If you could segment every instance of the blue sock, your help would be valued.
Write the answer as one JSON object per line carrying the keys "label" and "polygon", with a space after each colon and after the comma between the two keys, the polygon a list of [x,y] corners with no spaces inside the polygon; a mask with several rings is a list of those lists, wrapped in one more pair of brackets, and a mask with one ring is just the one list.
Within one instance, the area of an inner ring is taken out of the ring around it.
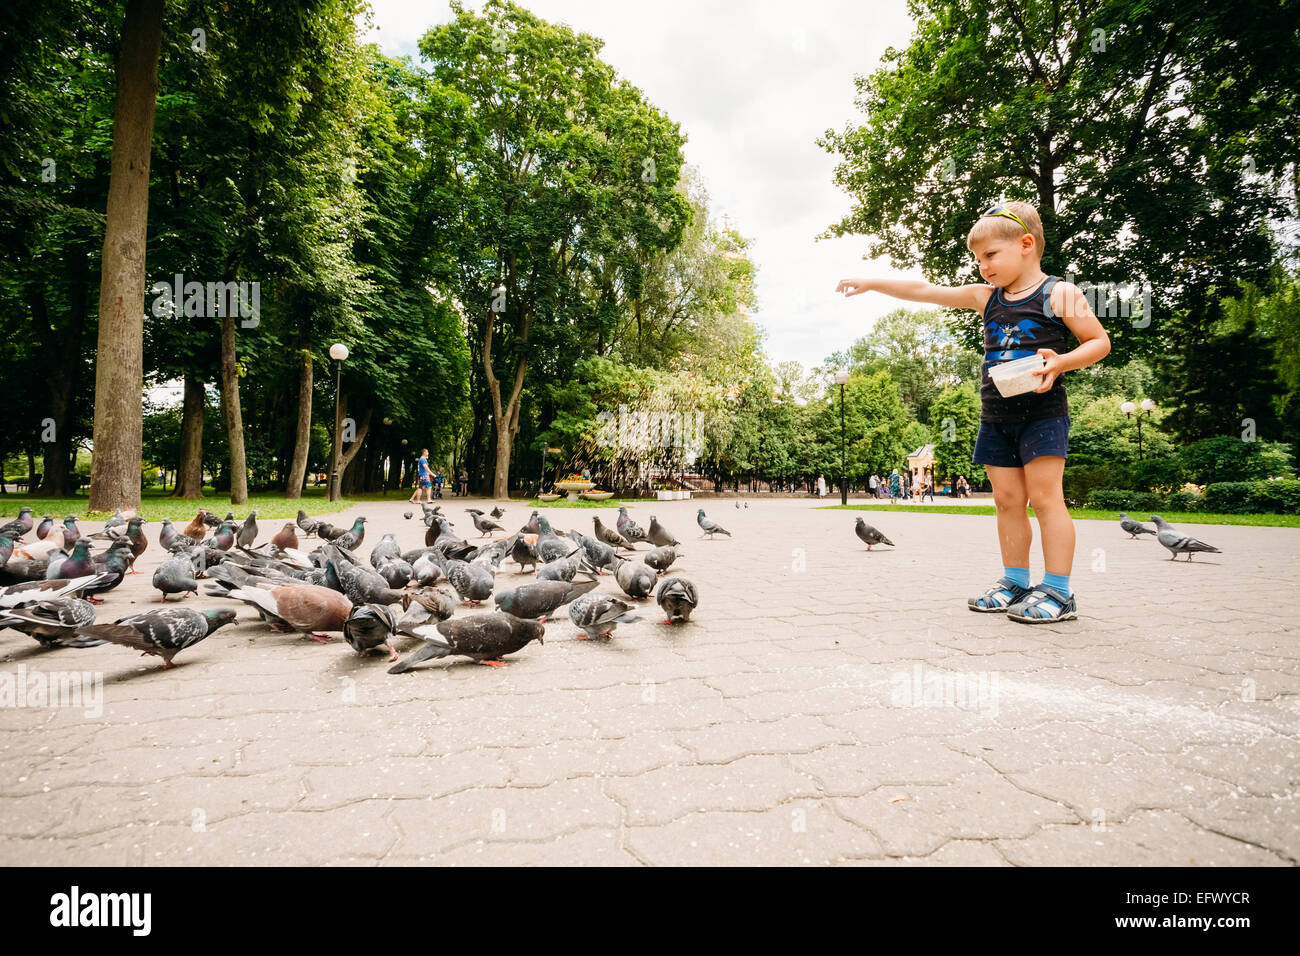
{"label": "blue sock", "polygon": [[1004,567],[1004,577],[1008,580],[1023,588],[1029,588],[1031,584],[1030,573],[1029,568],[1018,568]]}
{"label": "blue sock", "polygon": [[1053,588],[1068,596],[1071,594],[1069,586],[1069,576],[1045,573],[1043,577],[1042,584]]}

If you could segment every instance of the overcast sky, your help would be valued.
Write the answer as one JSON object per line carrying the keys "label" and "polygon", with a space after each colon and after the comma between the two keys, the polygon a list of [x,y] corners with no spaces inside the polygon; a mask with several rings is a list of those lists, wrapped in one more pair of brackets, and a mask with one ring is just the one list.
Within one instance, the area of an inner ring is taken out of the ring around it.
{"label": "overcast sky", "polygon": [[[683,128],[687,161],[698,168],[708,188],[716,218],[728,215],[732,226],[754,241],[750,251],[758,267],[759,322],[767,332],[766,350],[773,361],[794,359],[813,366],[869,329],[873,320],[898,304],[873,294],[846,300],[832,293],[840,277],[883,274],[889,263],[863,262],[864,241],[858,237],[816,242],[815,237],[847,212],[850,201],[831,182],[835,158],[814,143],[825,131],[859,119],[853,105],[853,75],[873,71],[887,46],[905,47],[913,27],[902,0],[807,0],[803,3],[772,0],[524,0],[521,4],[545,20],[563,22],[606,41],[601,56]],[[448,5],[438,0],[371,0],[375,30],[367,37],[389,54],[418,57],[417,41],[431,25],[451,19]]]}

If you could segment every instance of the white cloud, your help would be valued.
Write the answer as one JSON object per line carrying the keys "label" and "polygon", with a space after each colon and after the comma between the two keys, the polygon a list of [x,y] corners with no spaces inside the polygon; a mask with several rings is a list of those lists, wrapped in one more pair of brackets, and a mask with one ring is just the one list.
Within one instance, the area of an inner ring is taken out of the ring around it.
{"label": "white cloud", "polygon": [[[872,294],[845,301],[832,292],[841,277],[889,272],[888,262],[862,262],[865,239],[857,237],[816,242],[815,237],[847,212],[850,200],[832,184],[835,159],[814,142],[825,130],[861,120],[853,104],[855,75],[872,72],[887,46],[905,47],[914,27],[904,4],[886,1],[740,2],[736,0],[606,0],[524,0],[524,6],[546,20],[565,23],[605,40],[601,56],[682,127],[687,136],[686,159],[701,170],[717,217],[727,214],[738,231],[755,240],[750,252],[758,266],[759,321],[768,332],[767,348],[774,361],[795,359],[811,366],[866,332],[875,318],[898,306],[897,302]],[[431,25],[451,19],[448,5],[414,0],[371,0],[377,32],[371,38],[392,55],[416,55],[418,40]]]}

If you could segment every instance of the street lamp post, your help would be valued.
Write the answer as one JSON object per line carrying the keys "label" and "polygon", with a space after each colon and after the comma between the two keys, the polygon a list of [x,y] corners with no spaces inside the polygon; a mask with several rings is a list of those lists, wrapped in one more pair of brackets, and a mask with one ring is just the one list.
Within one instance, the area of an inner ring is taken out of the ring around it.
{"label": "street lamp post", "polygon": [[336,384],[334,400],[334,429],[331,456],[331,469],[328,496],[330,501],[340,500],[340,485],[339,466],[341,455],[340,433],[342,426],[340,419],[340,392],[342,363],[349,357],[349,349],[341,343],[334,343],[329,350],[329,355],[336,363]]}
{"label": "street lamp post", "polygon": [[1156,407],[1155,403],[1148,398],[1142,400],[1140,407],[1131,401],[1125,401],[1120,407],[1127,417],[1131,418],[1133,413],[1137,412],[1137,425],[1139,452],[1139,459],[1144,460],[1141,429],[1142,415],[1151,413]]}
{"label": "street lamp post", "polygon": [[835,382],[840,388],[841,448],[841,467],[840,478],[841,504],[846,506],[848,493],[846,471],[845,413],[845,386],[849,378],[847,372],[840,372],[835,375]]}

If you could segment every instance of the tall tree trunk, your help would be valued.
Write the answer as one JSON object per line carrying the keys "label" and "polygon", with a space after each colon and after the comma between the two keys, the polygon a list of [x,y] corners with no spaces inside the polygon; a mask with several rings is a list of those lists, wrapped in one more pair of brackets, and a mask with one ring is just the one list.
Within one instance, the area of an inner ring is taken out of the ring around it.
{"label": "tall tree trunk", "polygon": [[203,381],[195,375],[187,374],[184,379],[184,391],[179,459],[176,475],[176,485],[172,497],[180,499],[202,499],[202,441],[205,412],[205,390]]}
{"label": "tall tree trunk", "polygon": [[313,362],[311,352],[303,347],[301,354],[301,362],[299,380],[298,413],[294,448],[285,488],[285,497],[289,499],[297,499],[301,497],[306,474],[307,463],[310,447],[313,389]]}
{"label": "tall tree trunk", "polygon": [[149,177],[164,6],[164,0],[127,0],[116,72],[113,141],[100,290],[90,510],[99,511],[138,507],[141,498],[143,358],[143,329]]}
{"label": "tall tree trunk", "polygon": [[232,504],[245,505],[248,499],[248,484],[245,449],[244,445],[235,346],[235,315],[227,314],[221,318],[221,406],[228,437],[230,484],[230,499]]}
{"label": "tall tree trunk", "polygon": [[[509,467],[514,436],[518,428],[520,398],[526,373],[527,361],[527,352],[521,348],[517,357],[513,387],[509,397],[503,404],[501,385],[492,366],[492,344],[494,333],[494,315],[488,312],[482,357],[485,376],[491,397],[496,437],[496,451],[493,481],[493,498],[504,499],[509,497],[508,483]],[[521,344],[527,341],[531,317],[525,317],[519,337]]]}

